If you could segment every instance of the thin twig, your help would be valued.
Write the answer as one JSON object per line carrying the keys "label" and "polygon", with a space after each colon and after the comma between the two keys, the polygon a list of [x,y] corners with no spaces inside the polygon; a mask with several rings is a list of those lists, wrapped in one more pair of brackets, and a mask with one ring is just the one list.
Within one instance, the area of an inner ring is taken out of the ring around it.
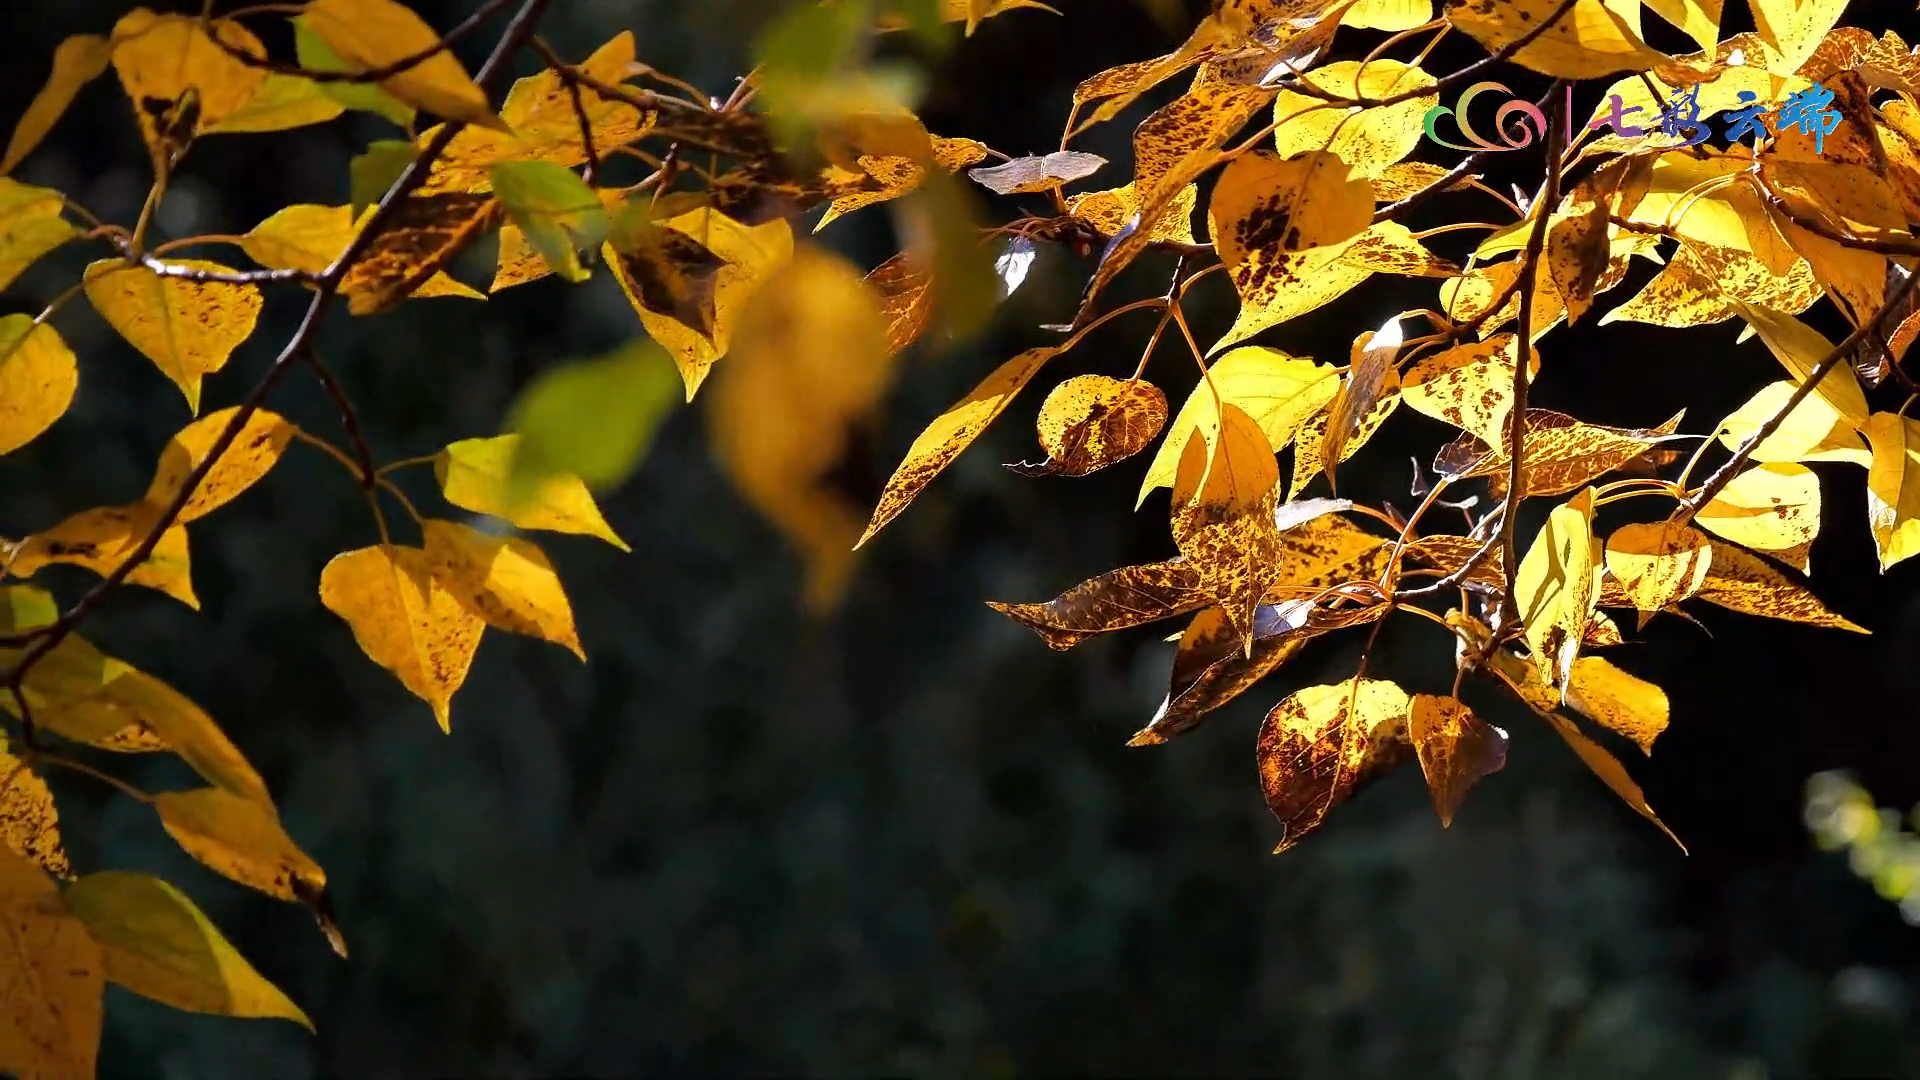
{"label": "thin twig", "polygon": [[599,170],[599,157],[595,147],[591,121],[587,113],[579,79],[569,76],[564,63],[542,38],[535,36],[530,44],[565,83],[580,133],[585,161],[582,176],[583,181],[590,185]]}
{"label": "thin twig", "polygon": [[477,11],[445,34],[432,46],[382,66],[361,71],[321,71],[275,61],[251,53],[226,41],[209,25],[203,26],[204,35],[230,56],[247,66],[322,83],[376,83],[407,72],[449,49],[474,31],[495,13],[511,5],[515,0],[488,0]]}

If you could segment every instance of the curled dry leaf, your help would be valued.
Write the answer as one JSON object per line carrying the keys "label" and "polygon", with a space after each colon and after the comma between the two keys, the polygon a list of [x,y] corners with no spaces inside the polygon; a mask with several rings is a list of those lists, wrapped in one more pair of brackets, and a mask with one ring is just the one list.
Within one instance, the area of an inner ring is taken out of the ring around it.
{"label": "curled dry leaf", "polygon": [[1409,706],[1409,734],[1442,827],[1448,827],[1470,788],[1486,776],[1500,770],[1506,762],[1508,737],[1505,731],[1478,719],[1465,705],[1453,697],[1419,694],[1412,696]]}
{"label": "curled dry leaf", "polygon": [[1322,413],[1309,418],[1296,435],[1291,484],[1291,490],[1295,496],[1316,477],[1329,469],[1328,460],[1343,462],[1351,458],[1366,444],[1398,407],[1400,402],[1396,376],[1389,373],[1385,379],[1392,384],[1392,392],[1382,392],[1365,413],[1351,427],[1352,433],[1339,448],[1337,456],[1327,451],[1326,438],[1331,417],[1330,413]]}
{"label": "curled dry leaf", "polygon": [[1305,687],[1273,707],[1261,725],[1255,754],[1267,804],[1284,829],[1275,853],[1286,851],[1318,828],[1333,808],[1349,799],[1359,787],[1406,759],[1410,750],[1406,730],[1410,700],[1394,682],[1363,678],[1357,681]]}
{"label": "curled dry leaf", "polygon": [[1008,195],[1046,191],[1091,175],[1106,164],[1106,159],[1094,154],[1075,151],[1060,151],[1044,155],[1018,158],[990,167],[969,168],[967,176],[1000,195]]}
{"label": "curled dry leaf", "polygon": [[1083,476],[1140,452],[1159,434],[1167,421],[1167,398],[1158,388],[1143,380],[1124,380],[1098,375],[1076,376],[1058,384],[1043,403],[1036,422],[1039,444],[1049,457],[1040,464],[1009,466],[1025,475]]}
{"label": "curled dry leaf", "polygon": [[[1421,537],[1406,546],[1403,554],[1418,563],[1440,571],[1441,576],[1449,576],[1460,571],[1484,546],[1483,542],[1463,536],[1435,534]],[[1497,552],[1490,552],[1476,563],[1464,581],[1495,589],[1504,588],[1504,577]]]}
{"label": "curled dry leaf", "polygon": [[1710,503],[1700,509],[1694,520],[1704,529],[1727,540],[1771,555],[1805,573],[1808,567],[1808,555],[1820,524],[1820,494],[1817,476],[1808,467],[1794,463],[1769,463],[1756,466],[1734,477]]}
{"label": "curled dry leaf", "polygon": [[409,691],[430,704],[443,731],[450,731],[450,701],[465,679],[487,622],[433,575],[427,553],[419,548],[395,545],[379,545],[338,554],[323,570],[318,588],[323,605],[348,622],[361,649],[372,660],[395,674]]}
{"label": "curled dry leaf", "polygon": [[1605,201],[1597,201],[1584,210],[1553,215],[1545,242],[1546,268],[1552,285],[1566,307],[1568,324],[1574,323],[1591,307],[1597,287],[1610,262],[1608,213],[1610,208]]}
{"label": "curled dry leaf", "polygon": [[[1141,209],[1135,183],[1131,181],[1122,187],[1070,196],[1066,204],[1068,213],[1087,222],[1103,235],[1112,236],[1122,231]],[[1189,244],[1194,242],[1192,219],[1197,202],[1197,186],[1189,184],[1177,191],[1167,206],[1149,227],[1147,233],[1149,239]]]}
{"label": "curled dry leaf", "polygon": [[1632,524],[1620,527],[1608,537],[1605,547],[1605,568],[1641,613],[1658,612],[1695,595],[1706,581],[1714,551],[1706,536],[1693,528],[1669,522],[1646,524]]}

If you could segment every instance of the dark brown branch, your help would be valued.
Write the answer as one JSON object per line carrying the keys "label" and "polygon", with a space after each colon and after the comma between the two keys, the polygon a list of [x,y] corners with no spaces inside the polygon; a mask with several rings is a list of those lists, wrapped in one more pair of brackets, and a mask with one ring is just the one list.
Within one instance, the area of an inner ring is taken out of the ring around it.
{"label": "dark brown branch", "polygon": [[[309,354],[322,321],[348,270],[380,233],[404,198],[425,179],[432,164],[466,125],[450,120],[440,129],[383,196],[366,223],[335,262],[316,278],[316,292],[296,331],[249,394],[134,550],[53,623],[0,643],[14,645],[33,642],[4,680],[9,688],[19,688],[34,665],[61,644],[93,610],[141,564],[150,557],[167,529],[174,523],[190,498],[293,364]],[[553,0],[524,0],[476,78],[482,89],[487,91],[506,72],[508,59],[530,39],[539,18]]]}
{"label": "dark brown branch", "polygon": [[430,48],[411,54],[389,64],[359,72],[321,71],[275,61],[248,52],[223,40],[210,26],[203,25],[204,35],[230,56],[248,66],[283,75],[294,76],[322,83],[375,83],[409,71],[452,47],[473,32],[495,13],[511,5],[515,0],[488,0],[477,11],[445,34]]}
{"label": "dark brown branch", "polygon": [[579,80],[571,76],[565,71],[567,67],[541,37],[532,38],[532,46],[564,82],[582,139],[582,147],[585,160],[582,177],[584,182],[591,184],[599,168],[599,157],[594,144],[591,120],[586,110]]}
{"label": "dark brown branch", "polygon": [[377,489],[378,473],[370,445],[359,422],[356,409],[332,369],[319,355],[317,350],[309,349],[306,353],[306,360],[313,369],[320,384],[341,412],[342,428],[354,449],[360,475],[359,480],[361,488],[370,493]]}
{"label": "dark brown branch", "polygon": [[1920,272],[1909,276],[1872,317],[1864,322],[1817,363],[1785,403],[1742,442],[1730,458],[1711,475],[1694,494],[1682,500],[1672,520],[1679,524],[1685,524],[1723,490],[1750,458],[1757,447],[1776,432],[1799,405],[1815,392],[1822,379],[1848,359],[1860,344],[1873,334],[1878,333],[1889,312],[1900,306],[1920,282]]}

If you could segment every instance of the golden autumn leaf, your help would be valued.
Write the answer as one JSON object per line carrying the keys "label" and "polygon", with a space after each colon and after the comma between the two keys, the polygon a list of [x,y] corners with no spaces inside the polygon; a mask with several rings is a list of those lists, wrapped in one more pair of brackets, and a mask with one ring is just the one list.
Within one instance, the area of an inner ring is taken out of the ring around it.
{"label": "golden autumn leaf", "polygon": [[220,41],[210,38],[200,20],[185,14],[157,14],[141,6],[125,15],[113,26],[110,61],[134,110],[158,175],[165,175],[195,135],[244,108],[266,79],[267,71],[235,59],[221,44],[256,57],[266,57],[262,43],[239,22],[224,18],[207,22]]}
{"label": "golden autumn leaf", "polygon": [[1587,488],[1550,512],[1549,517],[1520,562],[1513,587],[1515,604],[1525,629],[1525,637],[1542,678],[1553,688],[1565,688],[1597,599],[1602,554],[1592,533],[1593,489]]}
{"label": "golden autumn leaf", "polygon": [[244,106],[205,129],[204,134],[240,134],[274,132],[328,122],[343,114],[346,108],[313,79],[271,72]]}
{"label": "golden autumn leaf", "polygon": [[[271,269],[292,269],[317,274],[327,269],[345,250],[372,211],[371,206],[356,220],[350,207],[298,204],[281,208],[242,237],[240,246],[254,262]],[[417,287],[411,295],[424,298],[449,296],[483,300],[485,295],[438,270]],[[352,295],[363,293],[375,282],[363,276],[343,281],[342,291]]]}
{"label": "golden autumn leaf", "polygon": [[[1415,411],[1458,427],[1492,447],[1503,442],[1513,403],[1514,368],[1517,361],[1516,335],[1506,332],[1480,342],[1461,344],[1421,358],[1401,378],[1400,394],[1405,404]],[[1530,375],[1538,373],[1538,351],[1529,350]]]}
{"label": "golden autumn leaf", "polygon": [[[1568,12],[1512,55],[1512,63],[1558,78],[1591,79],[1625,71],[1645,71],[1668,60],[1663,54],[1649,47],[1638,33],[1638,9],[1631,9],[1632,21],[1600,0],[1577,0]],[[1560,5],[1556,0],[1447,0],[1444,11],[1448,22],[1492,52],[1513,44],[1555,14]]]}
{"label": "golden autumn leaf", "polygon": [[622,284],[635,307],[679,324],[711,343],[716,321],[716,288],[720,271],[728,265],[725,260],[687,233],[628,215],[620,217],[607,239],[620,264]]}
{"label": "golden autumn leaf", "polygon": [[1036,421],[1039,444],[1048,457],[1041,464],[1009,466],[1026,475],[1083,476],[1141,451],[1158,435],[1168,419],[1165,394],[1145,380],[1122,380],[1098,374],[1072,377],[1056,386],[1043,403]]}
{"label": "golden autumn leaf", "polygon": [[38,437],[65,413],[77,388],[78,374],[75,356],[54,328],[22,314],[0,317],[0,454],[10,453]]}
{"label": "golden autumn leaf", "polygon": [[[861,527],[861,512],[827,483],[827,476],[846,451],[853,426],[868,421],[890,381],[894,365],[876,296],[845,258],[808,245],[772,274],[742,314],[732,354],[717,375],[708,422],[714,452],[745,499],[776,525],[802,556],[806,566],[805,600],[814,611],[830,608],[840,597],[851,572],[854,548],[875,526]],[[890,504],[885,494],[874,519],[881,523],[908,500]]]}
{"label": "golden autumn leaf", "polygon": [[[1336,464],[1348,460],[1365,445],[1399,406],[1401,398],[1397,392],[1384,392],[1379,395],[1368,410],[1351,423],[1351,434],[1339,445],[1337,455],[1329,451],[1327,435],[1332,418],[1330,411],[1314,415],[1303,424],[1296,435],[1290,491],[1295,498],[1315,478],[1330,470],[1329,460]],[[1390,373],[1386,377],[1390,383],[1398,378]],[[1389,390],[1398,391],[1395,384]]]}
{"label": "golden autumn leaf", "polygon": [[1569,324],[1576,322],[1592,305],[1596,290],[1610,260],[1608,202],[1594,201],[1588,208],[1552,215],[1545,241],[1545,261],[1549,279],[1565,307]]}
{"label": "golden autumn leaf", "polygon": [[1243,301],[1234,323],[1225,334],[1208,349],[1209,356],[1237,344],[1265,330],[1324,307],[1350,292],[1374,274],[1368,263],[1377,261],[1378,250],[1368,245],[1371,230],[1354,241],[1346,252],[1364,251],[1351,261],[1343,256],[1307,277],[1290,279],[1284,288],[1262,294],[1253,302]]}
{"label": "golden autumn leaf", "polygon": [[24,761],[9,752],[5,737],[0,737],[0,844],[17,855],[30,860],[51,876],[70,879],[73,875],[60,831],[58,811],[52,794],[44,780]]}
{"label": "golden autumn leaf", "polygon": [[1674,257],[1636,296],[1600,318],[1599,325],[1623,320],[1676,328],[1717,323],[1734,317],[1738,313],[1730,301],[1735,300],[1792,314],[1803,312],[1821,297],[1821,287],[1806,260],[1796,260],[1786,274],[1775,274],[1757,257],[1735,248],[1713,247],[1682,240]]}
{"label": "golden autumn leaf", "polygon": [[345,958],[345,943],[331,919],[326,892],[326,875],[320,866],[290,838],[272,807],[240,798],[219,788],[202,788],[167,792],[153,796],[153,804],[167,833],[190,855],[213,871],[238,883],[283,900],[311,906],[336,953]]}
{"label": "golden autumn leaf", "polygon": [[[1458,277],[1442,283],[1439,290],[1440,308],[1453,322],[1464,323],[1480,319],[1479,332],[1483,335],[1502,328],[1518,317],[1520,296],[1513,286],[1521,273],[1522,259],[1477,266]],[[1536,290],[1530,314],[1530,340],[1536,342],[1565,316],[1565,309],[1555,289],[1540,286]],[[1506,298],[1497,310],[1492,306],[1501,296]],[[1541,286],[1551,283],[1542,277]]]}
{"label": "golden autumn leaf", "polygon": [[668,351],[679,368],[687,388],[687,400],[691,401],[713,366],[732,346],[734,331],[759,288],[794,257],[793,233],[785,220],[779,218],[757,226],[746,226],[718,211],[702,207],[665,220],[659,224],[687,235],[727,263],[715,273],[713,289],[714,324],[710,336],[648,309],[618,253],[609,244],[602,253],[647,332]]}
{"label": "golden autumn leaf", "polygon": [[[409,8],[395,0],[309,0],[301,10],[306,24],[357,72],[383,69],[434,47],[440,36]],[[443,50],[414,66],[377,82],[381,89],[398,100],[443,118],[510,133],[509,124],[495,115],[485,95],[451,52]]]}
{"label": "golden autumn leaf", "polygon": [[[399,201],[341,281],[340,292],[348,297],[349,312],[359,316],[387,311],[404,299],[422,293],[431,284],[444,278],[442,271],[449,261],[497,225],[504,214],[499,201],[490,195],[448,192],[425,195],[414,193]],[[433,295],[466,294],[442,284]]]}
{"label": "golden autumn leaf", "polygon": [[1795,462],[1763,463],[1736,475],[1710,503],[1700,509],[1694,520],[1707,531],[1748,548],[1762,551],[1806,573],[1808,552],[1818,532],[1820,520],[1820,496],[1818,480],[1812,470]]}
{"label": "golden autumn leaf", "polygon": [[[1104,235],[1112,236],[1122,231],[1141,209],[1136,184],[1131,181],[1122,187],[1070,196],[1067,202],[1067,212],[1088,222]],[[1198,193],[1197,187],[1190,184],[1179,189],[1148,229],[1148,239],[1193,244],[1192,221]]]}
{"label": "golden autumn leaf", "polygon": [[1358,0],[1342,15],[1341,26],[1396,32],[1413,29],[1431,21],[1434,16],[1433,0]]}
{"label": "golden autumn leaf", "polygon": [[[223,368],[232,352],[251,335],[264,302],[255,286],[160,275],[150,268],[105,260],[91,264],[85,272],[85,294],[103,319],[181,389],[193,413],[198,413],[201,379]],[[171,265],[220,274],[234,273],[224,266],[201,260],[177,260]]]}
{"label": "golden autumn leaf", "polygon": [[1280,536],[1276,515],[1280,479],[1276,458],[1260,425],[1236,404],[1220,403],[1218,427],[1212,432],[1190,431],[1173,486],[1172,535],[1183,557],[1201,574],[1201,589],[1223,608],[1250,652],[1254,630],[1254,609],[1284,573]]}
{"label": "golden autumn leaf", "polygon": [[[1526,416],[1525,459],[1522,475],[1526,497],[1564,494],[1624,465],[1672,439],[1685,411],[1654,428],[1631,429],[1589,424],[1551,410],[1529,409]],[[1508,444],[1504,436],[1490,444],[1472,436],[1465,436],[1442,448],[1433,461],[1434,471],[1465,477],[1491,477],[1489,488],[1496,497],[1503,497],[1509,466],[1506,454]]]}
{"label": "golden autumn leaf", "polygon": [[1653,743],[1668,725],[1670,710],[1667,694],[1657,685],[1630,675],[1603,658],[1582,656],[1576,660],[1565,693],[1566,704],[1585,717],[1632,741],[1645,753],[1650,755]]}
{"label": "golden autumn leaf", "polygon": [[1023,604],[988,601],[988,606],[1036,632],[1050,649],[1066,650],[1095,636],[1182,615],[1207,605],[1199,571],[1180,558],[1167,561],[1119,568],[1082,583],[1048,602]]}
{"label": "golden autumn leaf", "polygon": [[189,898],[166,882],[149,874],[121,871],[105,871],[87,875],[64,891],[64,900],[102,948],[106,978],[141,995],[184,1011],[247,1018],[283,1018],[313,1031],[312,1021],[286,995],[260,975]]}
{"label": "golden autumn leaf", "polygon": [[1257,740],[1256,757],[1267,804],[1284,829],[1275,853],[1285,852],[1321,826],[1332,809],[1349,799],[1360,785],[1404,760],[1408,751],[1406,730],[1410,701],[1396,684],[1383,680],[1362,680],[1302,688],[1275,706],[1263,720]]}
{"label": "golden autumn leaf", "polygon": [[1698,593],[1707,577],[1715,550],[1705,535],[1690,527],[1664,522],[1621,526],[1606,539],[1604,556],[1606,570],[1625,592],[1635,608],[1644,613],[1658,612]]}
{"label": "golden autumn leaf", "polygon": [[1201,64],[1187,92],[1153,112],[1136,127],[1133,137],[1135,191],[1161,191],[1169,176],[1179,171],[1182,163],[1193,155],[1218,151],[1275,97],[1273,88],[1260,86],[1240,62],[1232,61],[1222,63],[1209,60]]}
{"label": "golden autumn leaf", "polygon": [[1378,412],[1387,397],[1398,393],[1399,383],[1395,361],[1404,338],[1399,316],[1394,316],[1378,330],[1365,333],[1354,343],[1348,375],[1326,411],[1326,427],[1318,449],[1329,485],[1337,490],[1335,471],[1338,463],[1345,460],[1347,446],[1358,439],[1369,416]]}
{"label": "golden autumn leaf", "polygon": [[[299,429],[276,413],[256,408],[183,505],[175,520],[182,525],[198,519],[235,499],[274,468]],[[177,431],[163,451],[143,501],[156,509],[167,507],[181,491],[194,470],[200,466],[240,410],[236,406],[213,412]]]}
{"label": "golden autumn leaf", "polygon": [[0,289],[7,289],[38,260],[80,234],[79,230],[63,217],[67,199],[56,190],[28,185],[0,176]]}
{"label": "golden autumn leaf", "polygon": [[1220,403],[1233,404],[1247,413],[1262,428],[1274,453],[1286,447],[1305,423],[1323,410],[1338,392],[1342,381],[1336,367],[1262,347],[1242,347],[1222,355],[1209,367],[1208,378],[1197,385],[1174,418],[1144,478],[1136,502],[1136,509],[1154,489],[1172,485],[1190,434],[1198,430],[1211,439],[1219,418],[1213,395],[1217,392]]}
{"label": "golden autumn leaf", "polygon": [[1838,21],[1847,6],[1846,0],[1750,0],[1756,29],[1761,39],[1779,53],[1778,68],[1783,71],[1796,71],[1817,49],[1822,40]]}
{"label": "golden autumn leaf", "polygon": [[1630,209],[1622,209],[1622,216],[1632,222],[1672,229],[1677,236],[1697,244],[1748,252],[1775,274],[1787,274],[1800,258],[1775,228],[1760,197],[1735,177],[1752,166],[1752,159],[1736,153],[1716,153],[1696,157],[1680,151],[1669,151],[1658,158],[1648,179],[1648,189]]}
{"label": "golden autumn leaf", "polygon": [[1403,224],[1389,220],[1375,223],[1349,246],[1338,262],[1350,267],[1374,272],[1427,277],[1452,277],[1461,273],[1461,268],[1456,264],[1435,254],[1419,242]]}
{"label": "golden autumn leaf", "polygon": [[1050,347],[1025,351],[1000,365],[968,394],[932,421],[909,447],[901,462],[886,484],[871,517],[855,546],[862,545],[903,511],[924,488],[974,442],[1039,370],[1058,351]]}
{"label": "golden autumn leaf", "polygon": [[868,273],[864,279],[878,297],[882,315],[886,322],[889,348],[896,353],[908,348],[924,333],[933,316],[933,274],[907,251],[901,251]]}
{"label": "golden autumn leaf", "polygon": [[434,578],[426,551],[401,545],[379,545],[338,554],[322,571],[319,588],[322,603],[349,624],[362,651],[379,665],[394,673],[408,690],[430,705],[443,731],[450,731],[450,699],[464,682],[487,621],[468,607],[450,587]]}
{"label": "golden autumn leaf", "polygon": [[1872,414],[1863,428],[1873,451],[1867,484],[1869,521],[1882,572],[1920,551],[1920,421],[1885,412]]}
{"label": "golden autumn leaf", "polygon": [[1505,767],[1508,738],[1506,731],[1478,719],[1465,704],[1450,696],[1418,694],[1411,697],[1408,712],[1409,734],[1442,827],[1448,827],[1468,792],[1479,780]]}
{"label": "golden autumn leaf", "polygon": [[523,538],[491,536],[456,522],[428,518],[423,525],[426,560],[436,585],[443,588],[490,626],[511,632],[540,638],[565,646],[583,661],[587,658],[579,642],[570,605],[559,579],[541,549]]}
{"label": "golden autumn leaf", "polygon": [[928,178],[924,165],[927,160],[950,173],[987,158],[989,151],[986,145],[975,140],[928,135],[930,158],[858,153],[854,161],[860,171],[830,169],[826,186],[833,199],[814,229],[816,233],[838,218],[859,209],[897,199],[919,188]]}
{"label": "golden autumn leaf", "polygon": [[[1468,565],[1483,546],[1483,542],[1462,536],[1434,534],[1421,537],[1406,546],[1404,556],[1439,571],[1441,576],[1450,576]],[[1504,587],[1504,574],[1497,554],[1491,552],[1477,562],[1464,580],[1498,589]]]}
{"label": "golden autumn leaf", "polygon": [[577,476],[561,473],[544,475],[526,495],[516,498],[513,488],[514,462],[521,435],[509,434],[496,437],[462,440],[450,444],[433,458],[435,473],[444,498],[453,505],[477,513],[500,517],[518,527],[598,537],[623,551],[632,550],[606,522],[586,485]]}
{"label": "golden autumn leaf", "polygon": [[1790,579],[1761,558],[1730,544],[1715,545],[1709,573],[1698,594],[1698,598],[1735,611],[1822,627],[1868,633],[1865,629],[1831,611],[1808,589]]}
{"label": "golden autumn leaf", "polygon": [[[1282,158],[1309,151],[1333,152],[1358,174],[1374,178],[1413,152],[1424,134],[1424,116],[1438,99],[1432,95],[1416,96],[1392,105],[1356,111],[1327,107],[1323,100],[1294,90],[1282,90],[1274,102],[1275,143]],[[1384,98],[1435,86],[1435,79],[1419,68],[1381,57],[1363,66],[1357,61],[1341,61],[1320,66],[1305,75],[1304,81],[1324,92],[1347,97]]]}
{"label": "golden autumn leaf", "polygon": [[6,850],[0,850],[0,954],[7,959],[0,966],[0,1037],[0,1066],[25,1078],[93,1078],[103,1021],[104,964],[100,947],[66,905],[57,886],[39,866]]}
{"label": "golden autumn leaf", "polygon": [[1219,176],[1208,206],[1209,227],[1222,263],[1227,266],[1244,309],[1267,309],[1335,262],[1370,224],[1374,203],[1371,185],[1365,177],[1352,175],[1346,162],[1334,154],[1312,150],[1284,160],[1268,152],[1249,153],[1236,158]]}
{"label": "golden autumn leaf", "polygon": [[[121,506],[96,508],[76,513],[50,528],[22,539],[7,556],[4,546],[0,546],[0,557],[10,574],[23,578],[32,577],[49,564],[77,565],[103,577],[110,575],[137,548],[158,521],[158,506],[142,502]],[[192,584],[188,537],[185,528],[177,523],[165,530],[150,555],[129,573],[126,582],[160,591],[197,610],[200,605]]]}
{"label": "golden autumn leaf", "polygon": [[54,50],[51,73],[18,121],[0,159],[0,177],[8,174],[31,153],[57,122],[83,87],[106,71],[113,50],[108,39],[97,35],[83,34],[66,37]]}

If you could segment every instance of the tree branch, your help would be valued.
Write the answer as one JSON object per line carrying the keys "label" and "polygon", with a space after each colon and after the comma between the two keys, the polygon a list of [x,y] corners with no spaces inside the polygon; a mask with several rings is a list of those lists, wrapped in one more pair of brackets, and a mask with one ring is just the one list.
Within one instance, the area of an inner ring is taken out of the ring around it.
{"label": "tree branch", "polygon": [[248,52],[223,40],[206,20],[202,20],[202,29],[206,37],[230,56],[247,66],[321,83],[342,83],[371,84],[402,74],[446,51],[473,32],[491,16],[512,4],[515,0],[487,0],[476,12],[441,36],[433,46],[383,66],[358,72],[344,71],[321,71],[275,61]]}

